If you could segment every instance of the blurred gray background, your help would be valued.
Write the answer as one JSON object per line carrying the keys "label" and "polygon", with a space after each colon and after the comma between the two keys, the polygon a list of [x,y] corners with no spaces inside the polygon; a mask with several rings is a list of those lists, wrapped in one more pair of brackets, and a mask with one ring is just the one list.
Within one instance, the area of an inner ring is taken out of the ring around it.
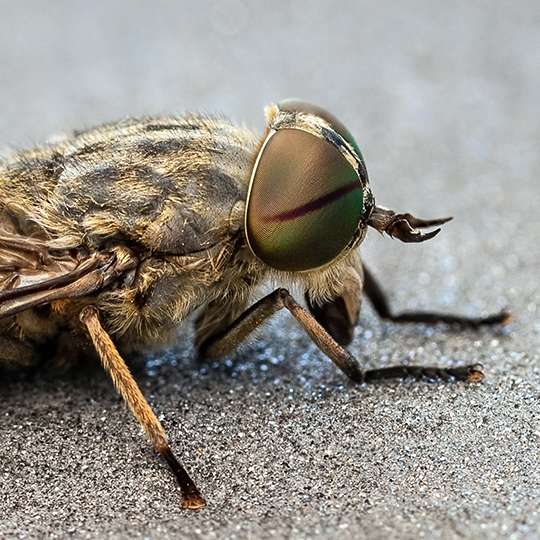
{"label": "blurred gray background", "polygon": [[230,0],[168,1],[1,0],[0,5],[0,148],[26,147],[68,130],[134,115],[172,114],[186,110],[217,111],[263,134],[265,104],[294,96],[325,106],[346,124],[362,148],[378,204],[426,217],[455,216],[436,239],[421,245],[407,245],[370,233],[362,248],[366,261],[385,286],[395,308],[429,308],[475,315],[510,309],[515,317],[506,329],[458,332],[446,327],[401,326],[380,322],[366,304],[351,350],[369,367],[405,362],[446,365],[482,361],[487,376],[481,385],[404,382],[354,386],[312,345],[289,315],[281,313],[261,332],[259,341],[219,364],[198,364],[187,333],[172,350],[135,358],[133,372],[169,434],[173,446],[205,495],[209,506],[194,513],[178,508],[179,494],[165,465],[155,457],[141,430],[99,367],[83,366],[69,373],[0,374],[0,535],[5,538],[313,538],[537,538],[539,534],[540,345],[539,292],[540,5],[536,0],[331,2],[327,0],[255,1]]}

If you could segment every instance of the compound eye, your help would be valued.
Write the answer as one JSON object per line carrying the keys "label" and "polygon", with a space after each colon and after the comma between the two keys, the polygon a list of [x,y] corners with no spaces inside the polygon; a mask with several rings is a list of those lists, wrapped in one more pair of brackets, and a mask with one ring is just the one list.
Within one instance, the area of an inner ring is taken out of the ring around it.
{"label": "compound eye", "polygon": [[248,242],[254,254],[269,266],[282,271],[305,271],[324,266],[334,260],[356,237],[362,216],[363,202],[362,186],[357,172],[340,151],[331,144],[320,138],[307,132],[296,129],[283,129],[271,133],[264,144],[254,169],[247,203],[246,222],[246,231]]}
{"label": "compound eye", "polygon": [[321,118],[325,121],[340,135],[351,145],[361,160],[363,160],[361,152],[354,138],[344,124],[333,115],[323,108],[305,101],[294,99],[286,99],[277,104],[279,110],[291,112],[302,112],[312,114]]}

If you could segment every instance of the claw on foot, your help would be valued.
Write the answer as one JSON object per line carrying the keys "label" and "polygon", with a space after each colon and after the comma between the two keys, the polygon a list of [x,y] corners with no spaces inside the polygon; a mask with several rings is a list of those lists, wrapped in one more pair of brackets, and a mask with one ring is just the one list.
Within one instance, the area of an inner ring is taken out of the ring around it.
{"label": "claw on foot", "polygon": [[469,365],[457,368],[449,368],[446,370],[448,374],[457,379],[463,381],[474,383],[480,383],[483,379],[483,374],[482,370],[483,366],[480,364],[475,364],[473,365]]}
{"label": "claw on foot", "polygon": [[205,506],[206,504],[205,500],[201,496],[197,494],[185,494],[181,503],[181,508],[193,510],[198,509]]}

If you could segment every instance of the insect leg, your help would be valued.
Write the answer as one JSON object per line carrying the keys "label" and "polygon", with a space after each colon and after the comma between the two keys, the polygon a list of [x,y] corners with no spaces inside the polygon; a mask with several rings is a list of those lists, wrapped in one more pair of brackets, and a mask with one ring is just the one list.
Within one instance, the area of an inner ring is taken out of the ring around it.
{"label": "insect leg", "polygon": [[363,263],[364,281],[364,292],[369,299],[375,310],[381,318],[395,322],[419,322],[431,324],[443,323],[452,324],[457,324],[463,327],[475,328],[488,325],[505,324],[510,320],[511,316],[508,312],[502,311],[499,313],[487,317],[473,318],[458,315],[454,315],[431,312],[404,312],[397,314],[392,313],[385,294],[377,281],[367,268]]}
{"label": "insect leg", "polygon": [[317,322],[315,318],[298,304],[286,289],[279,288],[262,299],[252,306],[224,331],[208,339],[201,347],[201,353],[209,357],[219,357],[230,352],[269,317],[284,307],[288,309],[313,341],[346,375],[354,381],[360,383],[381,379],[413,377],[417,379],[426,378],[440,378],[446,380],[452,377],[476,383],[482,379],[482,373],[479,365],[450,368],[425,367],[421,366],[395,366],[374,370],[363,371],[358,362],[347,350],[340,346],[332,336]]}
{"label": "insect leg", "polygon": [[362,299],[363,278],[357,272],[354,268],[350,267],[343,273],[340,279],[342,283],[342,289],[339,295],[331,299],[320,302],[314,302],[310,294],[310,291],[306,291],[305,296],[306,303],[310,312],[315,318],[325,329],[340,345],[345,346],[351,343],[354,335],[354,329],[358,322]]}
{"label": "insect leg", "polygon": [[204,506],[205,502],[198,490],[186,471],[176,458],[170,449],[166,435],[159,421],[145,399],[125,363],[108,334],[103,328],[99,319],[99,311],[94,307],[88,306],[81,311],[80,318],[87,328],[94,345],[98,353],[103,366],[110,375],[115,386],[145,430],[155,450],[163,456],[177,479],[183,494],[182,508],[194,509]]}

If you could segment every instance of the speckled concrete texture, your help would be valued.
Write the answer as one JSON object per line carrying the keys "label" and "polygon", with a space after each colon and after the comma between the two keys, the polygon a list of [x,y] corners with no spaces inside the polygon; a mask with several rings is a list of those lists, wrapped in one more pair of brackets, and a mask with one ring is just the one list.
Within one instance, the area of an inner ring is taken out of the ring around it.
{"label": "speckled concrete texture", "polygon": [[220,363],[198,364],[187,332],[171,350],[135,358],[132,365],[139,384],[166,428],[175,449],[205,495],[209,506],[193,513],[179,509],[179,493],[165,465],[156,458],[139,427],[99,366],[84,366],[63,375],[44,371],[0,376],[0,537],[5,538],[120,538],[275,539],[539,538],[540,475],[538,471],[540,432],[539,206],[540,200],[540,5],[536,0],[331,2],[327,0],[108,1],[50,0],[46,2],[0,0],[0,147],[25,147],[67,130],[133,115],[174,113],[189,109],[218,111],[262,133],[264,104],[296,96],[326,107],[346,124],[362,148],[378,204],[426,217],[455,216],[437,238],[421,245],[405,245],[371,232],[361,249],[367,262],[388,291],[394,308],[451,310],[475,316],[509,308],[515,317],[506,329],[457,332],[452,328],[382,323],[366,304],[351,350],[368,368],[403,362],[446,365],[482,362],[487,378],[479,385],[410,381],[354,386],[315,347],[287,313],[281,313],[259,334],[259,341]]}

